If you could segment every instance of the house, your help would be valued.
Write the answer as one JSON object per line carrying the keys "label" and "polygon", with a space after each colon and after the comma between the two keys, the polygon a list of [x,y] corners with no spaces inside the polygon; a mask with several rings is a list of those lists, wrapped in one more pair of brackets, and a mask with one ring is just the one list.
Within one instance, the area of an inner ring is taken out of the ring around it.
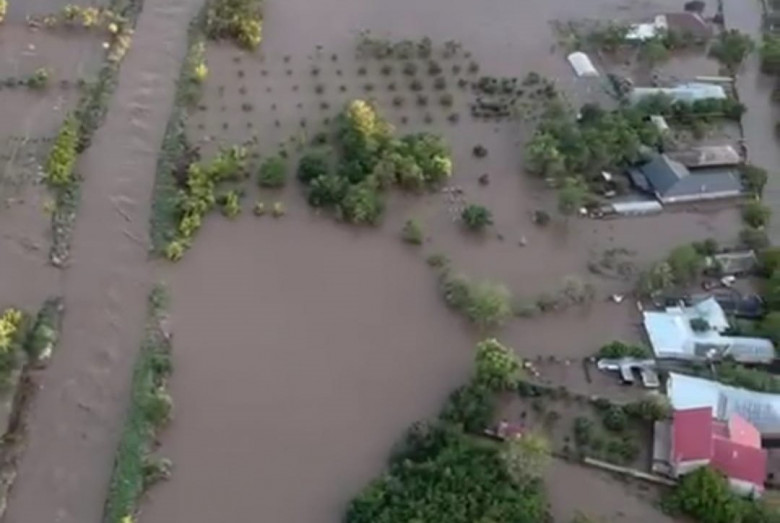
{"label": "house", "polygon": [[691,169],[711,167],[735,166],[741,163],[742,159],[739,153],[730,145],[720,145],[718,146],[705,146],[693,147],[684,151],[668,152],[667,156],[671,159],[680,163]]}
{"label": "house", "polygon": [[661,154],[655,156],[651,161],[629,170],[629,177],[634,186],[639,190],[655,196],[662,204],[670,204],[740,197],[744,188],[739,175],[735,170],[724,168],[703,170],[693,173],[681,163],[672,159],[668,155]]}
{"label": "house", "polygon": [[763,493],[767,472],[767,453],[761,446],[761,437],[759,432],[753,425],[735,412],[722,419],[713,417],[713,409],[709,406],[674,410],[672,422],[656,424],[656,430],[671,430],[668,461],[671,476],[680,477],[704,466],[710,466],[726,476],[732,489],[743,495],[758,497]]}
{"label": "house", "polygon": [[743,296],[738,293],[730,292],[728,293],[720,293],[713,295],[726,314],[739,318],[755,320],[761,319],[766,314],[764,301],[759,295],[753,294]]}
{"label": "house", "polygon": [[739,362],[748,363],[768,363],[774,360],[774,346],[770,340],[761,338],[729,336],[723,334],[730,326],[722,308],[715,298],[710,297],[689,307],[683,306],[668,307],[663,311],[647,311],[643,313],[643,321],[650,343],[657,358],[664,358],[688,360],[715,360],[730,357]]}
{"label": "house", "polygon": [[666,384],[668,396],[673,409],[680,410],[704,407],[711,408],[716,419],[729,419],[734,413],[743,418],[756,428],[763,440],[780,441],[780,395],[753,391],[722,384],[711,380],[670,372]]}
{"label": "house", "polygon": [[714,99],[727,99],[727,94],[723,86],[700,82],[690,82],[678,85],[674,87],[635,87],[629,94],[629,98],[632,103],[636,103],[649,96],[654,96],[662,94],[668,96],[675,102],[681,102],[692,103],[699,100]]}

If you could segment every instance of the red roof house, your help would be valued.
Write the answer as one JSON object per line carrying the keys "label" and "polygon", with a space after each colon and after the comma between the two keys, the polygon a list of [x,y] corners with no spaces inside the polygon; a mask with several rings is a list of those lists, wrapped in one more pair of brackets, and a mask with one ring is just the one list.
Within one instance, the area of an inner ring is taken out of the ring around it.
{"label": "red roof house", "polygon": [[766,475],[767,453],[761,446],[761,437],[757,429],[745,419],[737,415],[733,415],[726,421],[713,419],[711,407],[676,410],[673,415],[672,426],[671,464],[674,475],[681,476],[708,464],[725,475],[734,489],[746,495],[759,495],[763,492]]}

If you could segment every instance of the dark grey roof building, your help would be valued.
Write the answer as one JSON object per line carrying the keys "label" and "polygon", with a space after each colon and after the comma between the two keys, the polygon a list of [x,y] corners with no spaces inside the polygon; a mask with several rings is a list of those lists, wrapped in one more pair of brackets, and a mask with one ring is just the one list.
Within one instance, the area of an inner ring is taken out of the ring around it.
{"label": "dark grey roof building", "polygon": [[629,175],[634,185],[639,189],[653,195],[664,204],[679,203],[737,197],[742,193],[742,185],[739,174],[733,169],[725,168],[698,170],[693,173],[681,163],[661,154],[656,156],[652,160],[629,171]]}

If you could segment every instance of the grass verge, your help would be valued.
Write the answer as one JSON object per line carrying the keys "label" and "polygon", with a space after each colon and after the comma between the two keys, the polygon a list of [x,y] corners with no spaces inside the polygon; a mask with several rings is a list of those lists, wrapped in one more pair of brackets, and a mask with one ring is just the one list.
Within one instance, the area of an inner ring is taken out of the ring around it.
{"label": "grass verge", "polygon": [[150,292],[144,338],[133,374],[131,389],[131,400],[122,436],[118,448],[103,519],[104,523],[125,523],[132,520],[138,501],[145,490],[157,480],[167,477],[170,466],[167,461],[153,458],[156,434],[170,419],[172,403],[166,391],[166,382],[172,370],[170,337],[160,328],[167,300],[164,288],[157,286]]}

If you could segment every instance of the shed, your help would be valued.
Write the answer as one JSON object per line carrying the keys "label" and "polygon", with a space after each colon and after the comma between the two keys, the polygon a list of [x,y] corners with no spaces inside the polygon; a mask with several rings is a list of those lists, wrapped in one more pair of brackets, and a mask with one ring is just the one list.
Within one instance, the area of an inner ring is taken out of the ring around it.
{"label": "shed", "polygon": [[638,215],[643,215],[659,213],[663,210],[662,206],[657,200],[646,199],[648,200],[615,201],[609,204],[610,210],[616,214],[625,216]]}
{"label": "shed", "polygon": [[570,54],[567,58],[575,73],[579,77],[598,77],[599,73],[588,56],[584,52],[578,51]]}

